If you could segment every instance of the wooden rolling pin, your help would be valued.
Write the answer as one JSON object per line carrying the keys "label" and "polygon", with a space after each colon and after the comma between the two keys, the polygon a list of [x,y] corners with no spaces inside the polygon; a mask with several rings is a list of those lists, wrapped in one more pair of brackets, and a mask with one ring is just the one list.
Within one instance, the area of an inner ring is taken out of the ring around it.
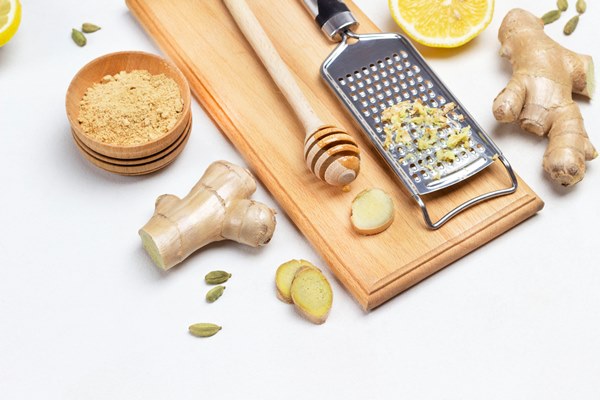
{"label": "wooden rolling pin", "polygon": [[359,149],[353,138],[341,129],[329,124],[325,124],[317,115],[299,87],[291,73],[271,42],[260,24],[247,4],[245,0],[223,0],[240,29],[259,57],[273,79],[284,95],[305,129],[306,134],[304,148],[304,157],[308,167],[315,176],[331,185],[340,186],[349,184],[357,177],[360,167]]}

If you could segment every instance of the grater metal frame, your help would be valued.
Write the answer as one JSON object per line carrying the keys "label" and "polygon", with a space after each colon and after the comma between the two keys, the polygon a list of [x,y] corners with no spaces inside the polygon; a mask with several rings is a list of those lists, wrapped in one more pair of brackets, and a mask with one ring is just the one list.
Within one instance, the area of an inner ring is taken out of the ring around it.
{"label": "grater metal frame", "polygon": [[[412,44],[402,35],[395,33],[358,34],[347,28],[336,32],[341,41],[337,47],[321,65],[321,75],[346,108],[358,122],[367,137],[419,205],[427,226],[432,229],[437,229],[453,217],[470,207],[483,201],[496,197],[514,193],[518,186],[517,178],[509,162],[491,139],[433,71]],[[463,152],[463,160],[459,159],[458,166],[440,166],[441,169],[451,169],[439,179],[434,179],[421,169],[421,175],[416,173],[417,168],[413,164],[401,163],[390,151],[385,149],[382,142],[383,126],[378,114],[385,109],[384,105],[390,106],[404,100],[414,100],[419,98],[434,106],[440,106],[453,101],[464,118],[465,126],[471,126],[471,142],[473,146],[470,153]],[[463,181],[491,165],[497,159],[501,162],[511,180],[511,186],[482,194],[460,204],[434,222],[431,218],[425,202],[421,196],[446,188]],[[372,71],[379,81],[370,93],[357,91],[356,76],[364,78]],[[390,80],[406,79],[408,74],[411,85],[390,86]],[[379,67],[393,69],[397,76],[390,72],[382,76],[378,73]],[[390,51],[382,50],[386,41],[390,41]],[[394,65],[394,61],[404,63],[400,68]],[[364,60],[351,65],[350,60]],[[372,60],[369,64],[363,65],[366,59]],[[337,68],[337,64],[342,64],[342,68]]]}

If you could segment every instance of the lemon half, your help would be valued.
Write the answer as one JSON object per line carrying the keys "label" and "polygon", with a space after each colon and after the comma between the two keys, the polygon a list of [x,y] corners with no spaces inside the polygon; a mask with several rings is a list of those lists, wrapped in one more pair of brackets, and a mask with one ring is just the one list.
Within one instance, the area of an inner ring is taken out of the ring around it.
{"label": "lemon half", "polygon": [[494,0],[389,0],[389,6],[392,16],[398,25],[412,38],[419,43],[433,47],[458,47],[468,42],[481,33],[491,22],[494,8]]}
{"label": "lemon half", "polygon": [[21,20],[21,5],[19,0],[0,0],[0,47],[6,44],[14,35],[17,31]]}

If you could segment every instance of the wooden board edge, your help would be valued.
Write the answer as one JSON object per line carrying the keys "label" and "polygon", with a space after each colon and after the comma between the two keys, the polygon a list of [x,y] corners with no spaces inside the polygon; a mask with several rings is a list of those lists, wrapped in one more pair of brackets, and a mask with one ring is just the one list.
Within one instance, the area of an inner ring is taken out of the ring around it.
{"label": "wooden board edge", "polygon": [[395,296],[434,274],[464,256],[511,229],[534,215],[543,208],[544,202],[533,192],[523,197],[520,202],[512,203],[502,210],[496,215],[492,216],[466,232],[455,240],[462,244],[458,246],[450,246],[444,251],[438,253],[433,257],[423,259],[412,268],[388,283],[370,292],[356,293],[359,303],[365,311],[369,311],[381,305]]}

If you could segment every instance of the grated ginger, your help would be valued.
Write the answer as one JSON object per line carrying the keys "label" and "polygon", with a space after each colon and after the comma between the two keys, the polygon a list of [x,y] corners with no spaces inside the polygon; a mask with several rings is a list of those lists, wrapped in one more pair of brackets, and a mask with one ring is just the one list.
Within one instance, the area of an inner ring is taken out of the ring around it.
{"label": "grated ginger", "polygon": [[452,113],[453,118],[463,122],[464,118],[455,112],[456,104],[452,102],[440,107],[429,107],[419,99],[413,102],[406,100],[389,107],[382,111],[381,116],[384,127],[385,137],[383,145],[387,150],[392,150],[395,143],[410,147],[413,141],[409,129],[416,131],[420,136],[416,141],[416,148],[421,151],[433,148],[442,138],[446,138],[446,146],[436,152],[436,157],[442,161],[453,162],[457,157],[451,150],[461,146],[470,150],[471,126],[462,127],[455,121],[450,118],[449,113]]}
{"label": "grated ginger", "polygon": [[436,153],[436,158],[440,161],[452,162],[456,160],[456,156],[454,152],[452,150],[446,149],[439,149]]}
{"label": "grated ginger", "polygon": [[465,148],[470,149],[470,143],[469,145],[470,135],[470,127],[466,126],[468,127],[463,128],[458,132],[456,132],[450,135],[447,140],[447,145],[449,149],[453,149],[462,144]]}
{"label": "grated ginger", "polygon": [[429,128],[426,128],[424,133],[420,139],[419,137],[417,144],[417,148],[422,151],[432,147],[437,141],[438,140],[437,131],[433,129]]}

